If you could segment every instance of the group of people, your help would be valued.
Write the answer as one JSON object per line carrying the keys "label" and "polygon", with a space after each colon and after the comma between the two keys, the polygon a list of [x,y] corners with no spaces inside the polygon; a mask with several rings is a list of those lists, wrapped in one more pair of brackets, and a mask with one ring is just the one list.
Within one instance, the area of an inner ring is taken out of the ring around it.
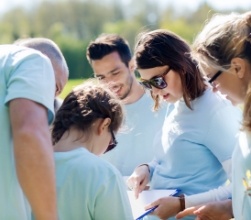
{"label": "group of people", "polygon": [[[103,34],[89,44],[86,56],[93,69],[96,80],[89,81],[73,89],[55,110],[56,98],[61,92],[68,79],[69,71],[65,60],[59,47],[51,40],[44,38],[32,38],[18,41],[11,45],[0,45],[0,52],[1,73],[0,78],[0,118],[2,122],[0,132],[1,168],[0,189],[0,219],[20,219],[57,220],[81,219],[112,220],[119,219],[132,220],[133,216],[122,176],[129,176],[127,184],[134,192],[136,197],[149,185],[151,189],[180,189],[180,195],[161,198],[146,206],[146,209],[157,207],[153,212],[143,219],[171,219],[175,218],[192,219],[226,220],[234,217],[237,220],[251,220],[251,149],[250,144],[251,120],[250,116],[251,96],[250,84],[251,80],[251,12],[242,14],[216,15],[205,26],[196,38],[191,47],[184,40],[174,33],[162,29],[141,33],[136,43],[133,57],[126,40],[116,34]],[[243,103],[243,113],[236,105]],[[139,81],[135,75],[136,68],[140,75]]]}

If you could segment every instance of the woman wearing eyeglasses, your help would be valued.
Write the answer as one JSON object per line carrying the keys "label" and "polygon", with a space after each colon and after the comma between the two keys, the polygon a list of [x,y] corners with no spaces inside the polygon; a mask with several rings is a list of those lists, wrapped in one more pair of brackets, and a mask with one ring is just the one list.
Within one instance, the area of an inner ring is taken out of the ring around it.
{"label": "woman wearing eyeglasses", "polygon": [[[231,196],[230,187],[225,185],[226,181],[231,175],[231,155],[237,140],[236,134],[239,132],[241,116],[239,109],[232,106],[231,102],[226,99],[218,93],[214,93],[210,85],[203,78],[197,67],[197,63],[192,60],[189,54],[190,49],[187,43],[176,35],[166,30],[156,30],[141,35],[136,45],[135,50],[136,65],[141,77],[141,83],[146,89],[150,89],[154,98],[156,108],[158,108],[161,100],[172,103],[174,107],[168,114],[163,124],[162,133],[160,144],[162,152],[157,151],[155,155],[155,160],[148,164],[137,167],[128,180],[128,186],[133,184],[136,197],[141,192],[149,180],[151,189],[169,189],[176,188],[181,190],[181,195],[178,197],[168,197],[162,198],[148,205],[146,209],[157,206],[153,214],[161,219],[167,219],[188,207],[212,201],[223,200]],[[185,219],[194,219],[194,216],[190,216]]]}
{"label": "woman wearing eyeglasses", "polygon": [[59,220],[105,220],[103,219],[116,220],[120,219],[129,220],[133,219],[131,210],[126,191],[126,187],[123,179],[117,169],[98,156],[114,148],[117,144],[114,134],[122,124],[123,116],[122,106],[120,102],[111,92],[100,85],[96,85],[88,83],[77,87],[66,97],[62,105],[57,112],[52,131],[52,138],[54,146],[54,154],[56,166],[57,199],[58,203]]}
{"label": "woman wearing eyeglasses", "polygon": [[227,216],[234,214],[235,220],[247,220],[251,219],[251,137],[250,133],[251,131],[251,94],[250,86],[251,78],[251,11],[243,14],[238,14],[234,13],[227,15],[217,15],[213,17],[203,29],[194,42],[193,47],[192,55],[198,62],[199,67],[206,77],[211,78],[212,83],[215,91],[219,90],[229,98],[235,104],[239,104],[244,103],[243,122],[243,127],[240,135],[239,142],[234,151],[232,160],[233,168],[232,184],[233,188],[232,203],[233,209],[231,209],[231,200],[227,200],[223,203],[212,203],[202,207],[197,207],[186,210],[177,217],[182,217],[193,212],[202,219],[228,219]]}

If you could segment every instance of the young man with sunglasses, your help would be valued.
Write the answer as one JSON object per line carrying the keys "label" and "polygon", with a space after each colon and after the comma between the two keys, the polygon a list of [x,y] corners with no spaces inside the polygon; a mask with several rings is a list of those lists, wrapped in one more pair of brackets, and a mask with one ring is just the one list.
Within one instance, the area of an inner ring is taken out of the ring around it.
{"label": "young man with sunglasses", "polygon": [[107,153],[102,157],[117,167],[123,176],[127,176],[131,174],[136,166],[140,164],[149,162],[153,158],[154,148],[153,142],[156,134],[160,129],[164,120],[166,110],[165,108],[161,109],[157,112],[152,112],[153,102],[150,93],[147,93],[137,80],[134,71],[135,69],[128,43],[121,37],[115,34],[103,34],[90,43],[87,49],[87,58],[94,71],[95,76],[99,82],[107,84],[109,87],[125,105],[126,115],[125,125],[122,131],[117,134],[118,146],[112,151]]}

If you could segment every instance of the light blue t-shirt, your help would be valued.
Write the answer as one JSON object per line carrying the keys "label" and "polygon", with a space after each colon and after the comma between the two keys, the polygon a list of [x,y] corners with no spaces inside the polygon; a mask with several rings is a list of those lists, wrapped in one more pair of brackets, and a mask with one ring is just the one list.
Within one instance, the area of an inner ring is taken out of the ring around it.
{"label": "light blue t-shirt", "polygon": [[14,99],[19,98],[25,98],[39,103],[43,105],[48,109],[49,115],[48,121],[53,120],[53,103],[55,91],[55,79],[51,63],[46,57],[37,51],[31,49],[10,45],[1,45],[0,48],[0,176],[0,219],[17,220],[29,220],[31,217],[31,213],[30,208],[19,184],[16,173],[14,156],[13,153],[13,140],[9,116],[9,102]]}
{"label": "light blue t-shirt", "polygon": [[124,181],[121,175],[117,169],[107,162],[91,153],[85,148],[81,147],[81,148],[66,152],[55,152],[54,154],[56,166],[57,197],[59,217],[60,220],[133,220],[132,213]]}
{"label": "light blue t-shirt", "polygon": [[[162,136],[160,143],[162,147],[156,149],[155,159],[150,163],[151,179],[151,188],[156,189],[166,189],[177,188],[181,190],[183,194],[190,195],[205,192],[223,185],[227,181],[227,176],[222,166],[222,162],[231,159],[231,156],[238,139],[237,135],[240,129],[241,115],[241,111],[237,108],[232,106],[230,102],[217,93],[213,93],[211,89],[207,89],[202,96],[191,102],[193,111],[186,106],[184,101],[179,101],[175,103],[174,108],[167,116],[163,125]],[[189,219],[189,217],[183,219]]]}
{"label": "light blue t-shirt", "polygon": [[233,209],[234,216],[236,220],[247,220],[251,219],[251,136],[249,133],[241,132],[239,139],[239,142],[234,151],[232,161],[233,166],[232,171],[233,169],[232,181],[233,193],[232,197]]}
{"label": "light blue t-shirt", "polygon": [[101,156],[111,163],[120,171],[123,176],[127,176],[131,175],[134,170],[138,165],[150,162],[153,158],[154,152],[154,148],[153,143],[156,133],[161,130],[164,121],[166,110],[166,108],[160,108],[157,112],[153,112],[152,108],[154,103],[149,93],[146,93],[137,101],[131,104],[125,105],[125,110],[126,116],[125,125],[123,129],[116,136],[118,143],[117,147],[113,150]]}

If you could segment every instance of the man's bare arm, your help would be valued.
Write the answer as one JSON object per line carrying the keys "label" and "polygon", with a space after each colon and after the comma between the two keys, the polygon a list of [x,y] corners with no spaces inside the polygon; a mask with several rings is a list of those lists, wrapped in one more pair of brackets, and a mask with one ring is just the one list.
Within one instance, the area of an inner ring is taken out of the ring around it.
{"label": "man's bare arm", "polygon": [[47,109],[41,105],[30,100],[24,99],[15,99],[10,102],[9,107],[14,146],[14,151],[18,180],[27,198],[31,205],[33,213],[35,216],[36,220],[57,220],[56,197],[55,176],[55,172],[53,156],[53,152],[47,119]]}

